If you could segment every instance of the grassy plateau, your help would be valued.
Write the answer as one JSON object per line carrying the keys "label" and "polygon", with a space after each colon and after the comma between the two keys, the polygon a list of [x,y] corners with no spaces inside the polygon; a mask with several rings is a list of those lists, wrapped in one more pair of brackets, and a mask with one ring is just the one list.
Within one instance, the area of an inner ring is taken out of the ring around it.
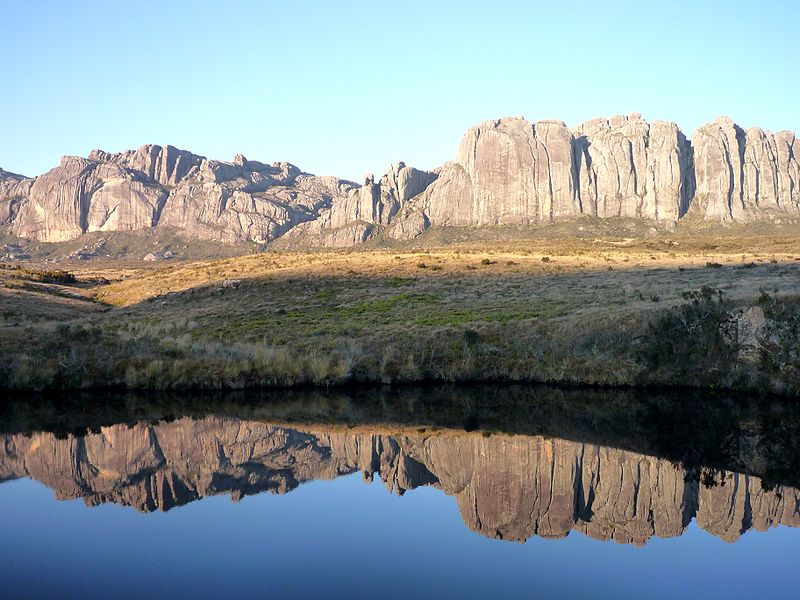
{"label": "grassy plateau", "polygon": [[[100,257],[90,261],[29,262],[0,264],[0,387],[22,389],[116,387],[134,389],[223,389],[367,383],[534,381],[584,385],[697,387],[793,394],[800,392],[800,237],[796,231],[718,228],[698,232],[652,231],[631,236],[626,228],[601,222],[570,229],[429,230],[424,237],[387,247],[378,243],[350,250],[309,252],[278,250],[211,260],[176,259],[153,262]],[[748,309],[757,316],[753,324],[741,316]]]}

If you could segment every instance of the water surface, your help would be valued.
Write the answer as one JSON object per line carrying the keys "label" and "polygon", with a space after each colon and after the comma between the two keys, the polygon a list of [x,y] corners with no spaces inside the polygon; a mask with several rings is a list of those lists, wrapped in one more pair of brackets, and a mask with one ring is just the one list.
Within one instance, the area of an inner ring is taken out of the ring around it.
{"label": "water surface", "polygon": [[800,581],[795,569],[800,542],[799,411],[792,403],[696,394],[667,395],[481,387],[335,393],[240,394],[196,397],[78,396],[21,399],[4,403],[0,423],[0,551],[4,588],[17,597],[265,596],[446,597],[723,597],[791,593]]}

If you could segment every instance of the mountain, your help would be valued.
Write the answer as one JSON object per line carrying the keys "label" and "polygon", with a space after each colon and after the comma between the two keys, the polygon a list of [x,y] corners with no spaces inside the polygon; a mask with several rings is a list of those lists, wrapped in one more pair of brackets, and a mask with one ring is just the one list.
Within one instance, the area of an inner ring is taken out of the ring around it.
{"label": "mountain", "polygon": [[688,139],[674,122],[646,121],[638,114],[592,120],[572,128],[553,120],[531,123],[519,117],[488,121],[467,130],[453,160],[431,172],[396,163],[377,181],[369,174],[361,186],[335,177],[312,176],[287,163],[263,164],[237,155],[231,163],[213,160],[171,147],[150,145],[116,155],[94,150],[88,158],[64,157],[59,167],[32,179],[0,170],[0,232],[39,241],[62,242],[93,231],[132,231],[155,227],[172,228],[191,238],[233,243],[265,244],[281,238],[294,245],[349,246],[377,236],[398,239],[414,238],[430,226],[530,225],[562,221],[581,216],[640,218],[670,226],[687,217],[713,222],[742,222],[800,217],[800,142],[792,131],[769,133],[757,128],[744,130],[725,116],[701,127]]}
{"label": "mountain", "polygon": [[[652,537],[679,537],[694,518],[700,527],[730,543],[750,529],[762,530],[780,525],[800,527],[800,491],[789,486],[765,486],[758,476],[723,470],[707,472],[700,478],[670,460],[594,444],[532,435],[481,434],[453,431],[396,433],[282,425],[213,416],[153,424],[145,422],[105,426],[83,437],[42,432],[0,435],[0,481],[26,476],[44,482],[60,499],[83,498],[89,506],[111,502],[146,511],[165,510],[216,494],[228,494],[234,499],[261,492],[286,493],[305,482],[359,472],[370,482],[377,473],[389,490],[400,494],[421,486],[432,486],[455,498],[463,520],[471,530],[491,538],[520,541],[536,536],[559,539],[575,529],[593,538],[642,545]],[[755,450],[752,465],[764,469]]]}
{"label": "mountain", "polygon": [[7,233],[20,237],[50,242],[66,241],[90,232],[133,231],[159,226],[177,229],[188,237],[232,243],[252,242],[262,244],[276,238],[297,223],[316,218],[321,208],[329,205],[333,197],[346,193],[354,184],[331,177],[312,176],[287,163],[263,164],[237,155],[231,163],[211,160],[168,146],[147,145],[135,150],[113,155],[96,149],[87,158],[64,156],[59,167],[33,179],[0,171],[0,222]]}

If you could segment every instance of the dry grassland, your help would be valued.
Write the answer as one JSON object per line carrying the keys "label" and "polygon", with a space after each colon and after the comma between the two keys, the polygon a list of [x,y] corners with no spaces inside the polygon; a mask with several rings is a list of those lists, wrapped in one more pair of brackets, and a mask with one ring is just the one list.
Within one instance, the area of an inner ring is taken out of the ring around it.
{"label": "dry grassland", "polygon": [[704,346],[720,355],[708,365],[680,365],[654,379],[654,355],[645,346],[657,343],[653,320],[693,302],[691,294],[703,289],[724,301],[724,309],[753,305],[767,297],[790,312],[800,293],[800,235],[689,235],[672,234],[642,237],[573,237],[449,242],[446,246],[378,248],[319,252],[271,252],[210,261],[144,263],[115,261],[68,265],[75,283],[39,282],[44,265],[0,270],[0,337],[6,385],[16,387],[115,385],[133,387],[234,387],[365,382],[446,381],[537,381],[613,385],[708,385],[712,374],[720,387],[769,388],[785,392],[785,382],[773,385],[731,363],[727,371],[718,348],[706,339],[687,340],[702,352]]}

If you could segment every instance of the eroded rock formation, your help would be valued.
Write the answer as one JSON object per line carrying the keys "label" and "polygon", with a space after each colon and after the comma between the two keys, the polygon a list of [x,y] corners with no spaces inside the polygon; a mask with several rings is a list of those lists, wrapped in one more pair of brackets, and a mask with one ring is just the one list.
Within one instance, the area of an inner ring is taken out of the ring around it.
{"label": "eroded rock formation", "polygon": [[751,528],[762,530],[779,525],[800,526],[800,491],[782,485],[766,491],[757,476],[723,471],[711,475],[712,481],[700,482],[669,461],[623,450],[543,437],[453,433],[388,435],[311,428],[307,431],[262,423],[215,417],[199,419],[184,418],[170,423],[108,426],[84,437],[58,438],[48,433],[2,436],[0,448],[0,481],[27,475],[48,485],[60,499],[83,498],[89,506],[110,501],[145,511],[164,510],[214,494],[230,494],[233,499],[265,491],[284,494],[305,481],[331,478],[360,471],[369,482],[377,474],[390,490],[400,493],[429,484],[456,498],[463,519],[469,528],[491,538],[522,541],[532,536],[559,538],[576,529],[594,538],[643,545],[651,536],[668,537],[680,535],[694,517],[702,528],[730,542]]}
{"label": "eroded rock formation", "polygon": [[379,235],[397,239],[414,238],[430,226],[524,225],[549,223],[581,216],[641,218],[670,225],[689,213],[710,221],[743,221],[800,216],[800,141],[789,130],[772,134],[756,128],[744,130],[726,116],[701,127],[688,140],[674,122],[647,122],[638,114],[592,120],[570,129],[561,121],[548,120],[531,123],[520,117],[488,121],[467,130],[460,143],[454,160],[431,172],[396,163],[377,181],[369,174],[361,186],[332,177],[314,177],[287,163],[264,164],[237,156],[232,163],[215,161],[171,147],[149,145],[117,155],[95,150],[87,158],[65,157],[60,166],[32,180],[0,170],[0,225],[6,233],[44,241],[65,241],[91,231],[126,231],[158,226],[175,228],[193,237],[232,243],[248,242],[267,243],[285,235],[289,244],[349,246]]}
{"label": "eroded rock formation", "polygon": [[595,119],[575,128],[575,168],[578,174],[580,207],[581,212],[602,217],[624,216],[631,217],[643,217],[659,221],[675,221],[687,211],[693,190],[691,147],[675,123],[659,121],[648,124],[637,114],[609,119]]}
{"label": "eroded rock formation", "polygon": [[60,166],[32,180],[0,171],[0,220],[7,232],[19,237],[51,242],[66,241],[92,231],[131,231],[157,226],[172,227],[191,237],[233,243],[251,242],[264,243],[271,241],[298,223],[315,219],[323,208],[329,206],[333,197],[346,193],[355,185],[335,178],[310,176],[287,162],[268,165],[237,156],[232,163],[209,160],[176,148],[147,145],[135,150],[113,155],[96,149],[86,158],[64,156]]}
{"label": "eroded rock formation", "polygon": [[792,132],[767,133],[757,128],[743,130],[728,117],[722,117],[700,128],[691,136],[695,154],[697,189],[695,201],[702,215],[712,219],[741,221],[756,219],[764,215],[780,212],[797,213],[800,208],[800,143]]}
{"label": "eroded rock formation", "polygon": [[[348,246],[365,241],[373,234],[376,226],[386,226],[390,224],[403,206],[412,198],[425,190],[437,177],[435,173],[416,169],[400,162],[390,166],[385,175],[376,183],[372,174],[367,175],[361,187],[349,190],[347,194],[334,199],[330,208],[325,209],[315,221],[306,222],[292,230],[288,237],[299,237],[312,244],[327,246]],[[422,229],[403,237],[414,237],[429,225],[425,224]]]}
{"label": "eroded rock formation", "polygon": [[[362,239],[349,238],[343,241],[351,245],[378,233],[397,239],[414,238],[431,225],[444,226],[525,225],[550,223],[582,216],[639,218],[671,225],[691,211],[703,219],[713,221],[743,221],[779,218],[783,215],[800,217],[800,145],[792,132],[766,133],[756,128],[745,132],[725,117],[699,129],[689,141],[675,123],[659,121],[648,123],[637,114],[592,120],[570,129],[561,121],[529,122],[519,117],[487,121],[468,130],[460,142],[455,159],[437,170],[437,176],[419,193],[386,218],[359,217],[359,222],[370,224],[370,230],[361,229]],[[314,231],[322,243],[329,243],[325,232],[341,231],[354,222],[352,211],[333,224],[324,218],[299,229],[295,234]]]}

